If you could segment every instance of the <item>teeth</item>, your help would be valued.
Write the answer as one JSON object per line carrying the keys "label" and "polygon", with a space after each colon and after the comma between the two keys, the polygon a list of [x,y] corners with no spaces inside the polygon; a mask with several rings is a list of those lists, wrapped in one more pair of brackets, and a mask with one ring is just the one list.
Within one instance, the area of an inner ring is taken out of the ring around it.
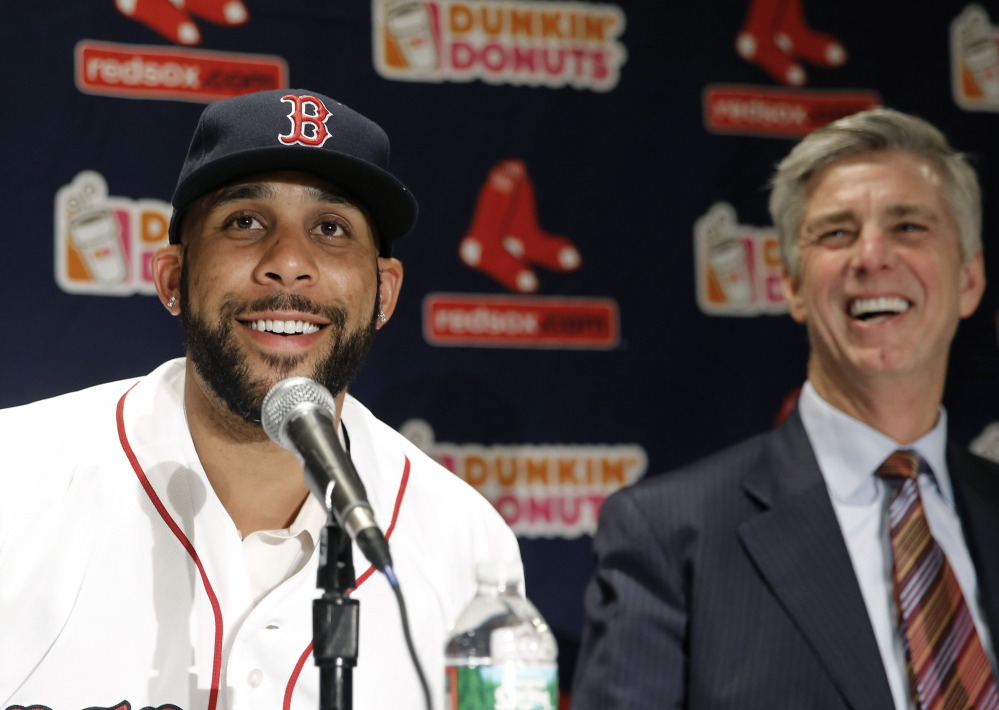
{"label": "teeth", "polygon": [[850,304],[850,315],[854,317],[863,317],[870,314],[898,314],[904,312],[909,309],[910,303],[904,299],[897,297],[878,297],[874,298],[857,299]]}
{"label": "teeth", "polygon": [[262,319],[249,322],[249,327],[254,330],[265,332],[271,332],[281,334],[309,334],[317,332],[320,328],[317,324],[299,320],[265,320]]}

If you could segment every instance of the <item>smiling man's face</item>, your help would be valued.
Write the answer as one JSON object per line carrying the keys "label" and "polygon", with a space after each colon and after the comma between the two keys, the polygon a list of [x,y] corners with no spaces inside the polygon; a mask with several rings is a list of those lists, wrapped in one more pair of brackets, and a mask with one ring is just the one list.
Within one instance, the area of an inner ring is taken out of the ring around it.
{"label": "smiling man's face", "polygon": [[246,421],[259,422],[261,402],[269,388],[285,377],[301,375],[317,380],[336,395],[344,390],[362,366],[375,336],[381,304],[381,270],[399,262],[379,258],[375,236],[366,212],[330,183],[299,173],[273,173],[237,182],[201,199],[185,222],[180,294],[182,324],[189,357],[200,379],[231,411]]}
{"label": "smiling man's face", "polygon": [[799,237],[799,275],[796,280],[785,274],[783,285],[791,316],[807,326],[810,344],[809,377],[820,392],[842,391],[883,378],[909,378],[917,386],[925,377],[941,383],[945,376],[949,350],[959,320],[975,311],[985,285],[981,254],[962,261],[957,229],[945,199],[942,176],[922,159],[908,153],[884,151],[859,155],[834,163],[813,178]]}

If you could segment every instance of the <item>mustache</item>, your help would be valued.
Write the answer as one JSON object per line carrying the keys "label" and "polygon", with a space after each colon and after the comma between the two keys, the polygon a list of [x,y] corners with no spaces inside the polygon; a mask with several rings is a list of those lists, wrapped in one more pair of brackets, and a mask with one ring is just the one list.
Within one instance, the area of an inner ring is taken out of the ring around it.
{"label": "mustache", "polygon": [[220,310],[225,317],[238,319],[240,315],[251,312],[273,310],[294,310],[319,316],[334,324],[342,326],[346,323],[347,317],[346,309],[340,306],[329,306],[317,303],[300,294],[285,294],[272,294],[250,301],[244,301],[232,299],[226,300],[222,305]]}

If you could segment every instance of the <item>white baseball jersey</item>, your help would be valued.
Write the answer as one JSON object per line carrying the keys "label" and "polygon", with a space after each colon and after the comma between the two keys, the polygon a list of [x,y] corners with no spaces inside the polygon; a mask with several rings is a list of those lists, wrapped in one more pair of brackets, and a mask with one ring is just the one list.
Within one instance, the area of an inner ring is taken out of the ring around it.
{"label": "white baseball jersey", "polygon": [[[143,379],[107,384],[0,412],[4,465],[0,475],[0,708],[42,707],[60,710],[91,708],[179,708],[183,710],[315,710],[318,706],[318,671],[312,659],[312,600],[320,594],[316,588],[317,549],[309,563],[254,605],[240,535],[206,478],[190,436],[182,404],[184,360],[169,361]],[[475,592],[474,563],[491,559],[520,560],[516,538],[487,501],[348,396],[342,413],[355,465],[365,484],[376,518],[387,535],[407,606],[414,640],[437,706],[443,702],[443,648],[448,628]],[[360,613],[359,659],[354,672],[353,705],[358,710],[423,709],[420,685],[406,649],[394,595],[382,575],[372,572],[359,549],[353,548]]]}

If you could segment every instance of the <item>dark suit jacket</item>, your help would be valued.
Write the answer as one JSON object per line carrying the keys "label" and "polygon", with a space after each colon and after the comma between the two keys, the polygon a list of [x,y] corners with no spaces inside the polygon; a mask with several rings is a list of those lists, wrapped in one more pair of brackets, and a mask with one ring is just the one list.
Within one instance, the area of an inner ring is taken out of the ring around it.
{"label": "dark suit jacket", "polygon": [[[877,644],[829,496],[797,411],[776,429],[672,473],[653,477],[611,496],[604,504],[594,544],[598,568],[585,593],[586,622],[573,690],[573,710],[641,710],[646,708],[831,709],[891,709],[893,703]],[[977,573],[981,605],[994,642],[999,642],[999,466],[952,446],[948,450],[948,463],[964,532]]]}

